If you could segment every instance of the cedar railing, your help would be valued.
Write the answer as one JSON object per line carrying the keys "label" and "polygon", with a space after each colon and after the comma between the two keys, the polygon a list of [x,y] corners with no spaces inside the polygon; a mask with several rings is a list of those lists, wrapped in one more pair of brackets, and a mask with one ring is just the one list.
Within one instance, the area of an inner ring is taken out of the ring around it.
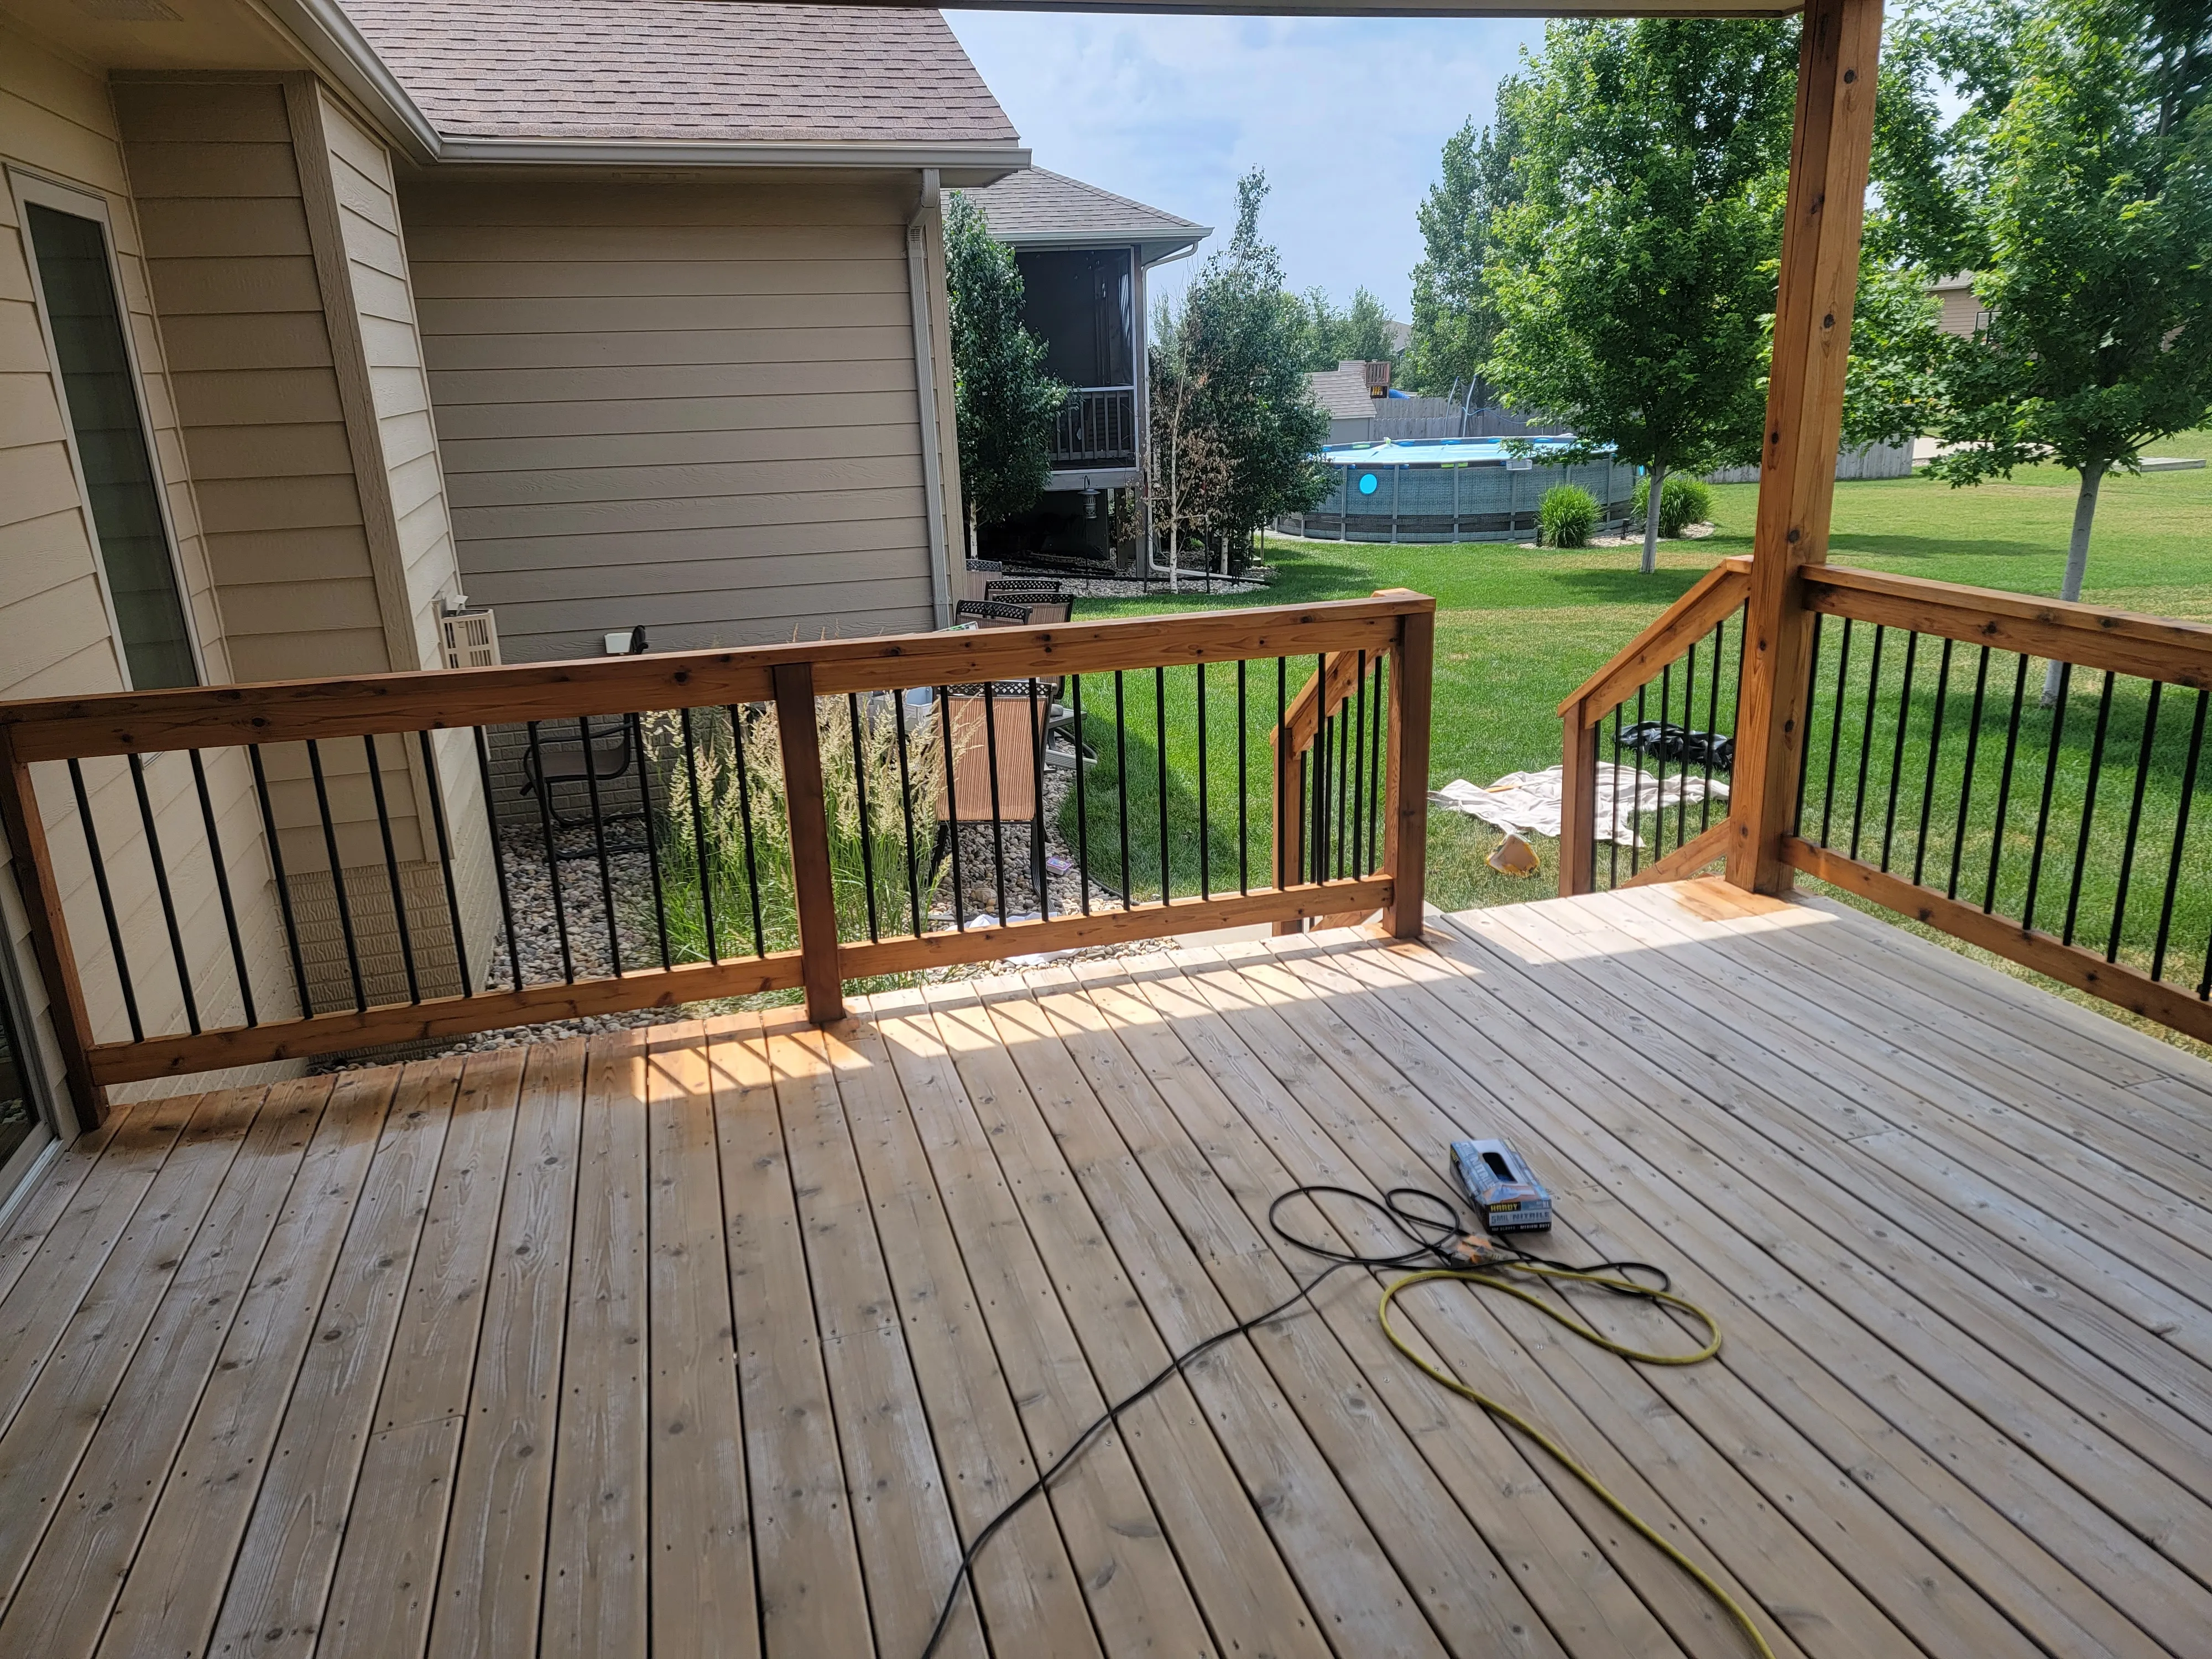
{"label": "cedar railing", "polygon": [[[1790,722],[1794,790],[1772,856],[1797,870],[2203,1040],[2212,1040],[2212,769],[2202,764],[2212,669],[2212,627],[2020,595],[1818,564],[1802,568],[1796,593],[1810,621],[1804,682],[1793,699],[1805,718]],[[1601,886],[1592,850],[1605,829],[1591,803],[1605,712],[1666,675],[1701,630],[1740,602],[1748,579],[1737,560],[1718,567],[1563,705],[1568,761],[1561,860],[1564,893]],[[1757,837],[1741,799],[1729,817],[1631,874],[1630,881],[1674,879]]]}
{"label": "cedar railing", "polygon": [[[1375,912],[1401,938],[1420,927],[1433,600],[1401,590],[1364,601],[492,668],[0,704],[0,802],[73,1091],[90,1119],[112,1084],[458,1036],[489,1030],[802,988],[815,1019],[838,1018],[847,981],[1219,927]],[[1285,736],[1325,664],[1355,663],[1352,707]],[[1072,827],[1073,872],[1040,836],[1048,816]]]}
{"label": "cedar railing", "polygon": [[1559,706],[1565,738],[1559,888],[1563,895],[1676,879],[1726,855],[1728,786],[1740,689],[1743,611],[1749,592],[1749,559],[1730,558],[1717,564]]}

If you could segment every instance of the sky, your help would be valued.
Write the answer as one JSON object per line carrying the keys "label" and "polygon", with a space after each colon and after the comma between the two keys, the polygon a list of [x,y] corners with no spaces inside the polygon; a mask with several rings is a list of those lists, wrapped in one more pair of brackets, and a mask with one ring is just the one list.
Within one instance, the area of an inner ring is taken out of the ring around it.
{"label": "sky", "polygon": [[[1340,304],[1364,284],[1402,321],[1409,313],[1412,270],[1423,252],[1414,213],[1437,172],[1442,145],[1468,118],[1487,123],[1498,78],[1514,69],[1522,46],[1540,42],[1541,23],[1521,20],[1298,19],[947,10],[944,15],[1041,166],[1216,228],[1200,258],[1233,228],[1236,179],[1255,164],[1264,169],[1271,185],[1261,229],[1281,249],[1289,287],[1322,287]],[[1177,290],[1195,264],[1189,260],[1154,271],[1153,292]]]}

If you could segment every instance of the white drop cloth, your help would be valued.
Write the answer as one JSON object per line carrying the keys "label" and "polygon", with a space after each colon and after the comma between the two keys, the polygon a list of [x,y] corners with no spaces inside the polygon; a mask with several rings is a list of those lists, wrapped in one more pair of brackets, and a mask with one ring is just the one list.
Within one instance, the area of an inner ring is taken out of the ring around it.
{"label": "white drop cloth", "polygon": [[[1470,815],[1509,832],[1559,836],[1561,823],[1563,768],[1556,766],[1541,772],[1508,774],[1486,789],[1462,779],[1428,793],[1431,805]],[[1597,769],[1595,820],[1597,839],[1640,848],[1644,844],[1633,830],[1634,813],[1705,799],[1709,791],[1715,799],[1726,799],[1729,787],[1717,778],[1709,784],[1702,775],[1670,772],[1662,782],[1657,775],[1601,761]]]}

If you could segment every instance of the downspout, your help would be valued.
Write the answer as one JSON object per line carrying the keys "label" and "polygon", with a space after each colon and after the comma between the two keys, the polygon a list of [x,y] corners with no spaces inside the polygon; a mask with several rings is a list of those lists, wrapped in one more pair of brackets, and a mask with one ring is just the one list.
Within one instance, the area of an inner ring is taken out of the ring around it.
{"label": "downspout", "polygon": [[927,216],[939,205],[939,170],[926,167],[921,171],[920,198],[907,224],[907,251],[924,489],[935,627],[945,629],[951,623],[951,597],[933,343],[931,331],[926,235]]}

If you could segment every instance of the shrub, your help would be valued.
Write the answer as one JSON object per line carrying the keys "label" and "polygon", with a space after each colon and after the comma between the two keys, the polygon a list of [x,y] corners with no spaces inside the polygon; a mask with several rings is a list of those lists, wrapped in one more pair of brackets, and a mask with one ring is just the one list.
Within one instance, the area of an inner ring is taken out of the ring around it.
{"label": "shrub", "polygon": [[[1711,509],[1711,489],[1700,478],[1676,476],[1667,477],[1661,495],[1659,532],[1662,538],[1678,538],[1688,525],[1709,521]],[[1634,526],[1641,528],[1648,511],[1649,475],[1639,478],[1635,489],[1632,513]]]}
{"label": "shrub", "polygon": [[1587,546],[1599,520],[1599,505],[1589,491],[1577,485],[1559,484],[1546,491],[1539,507],[1540,544],[1558,548],[1576,548]]}

